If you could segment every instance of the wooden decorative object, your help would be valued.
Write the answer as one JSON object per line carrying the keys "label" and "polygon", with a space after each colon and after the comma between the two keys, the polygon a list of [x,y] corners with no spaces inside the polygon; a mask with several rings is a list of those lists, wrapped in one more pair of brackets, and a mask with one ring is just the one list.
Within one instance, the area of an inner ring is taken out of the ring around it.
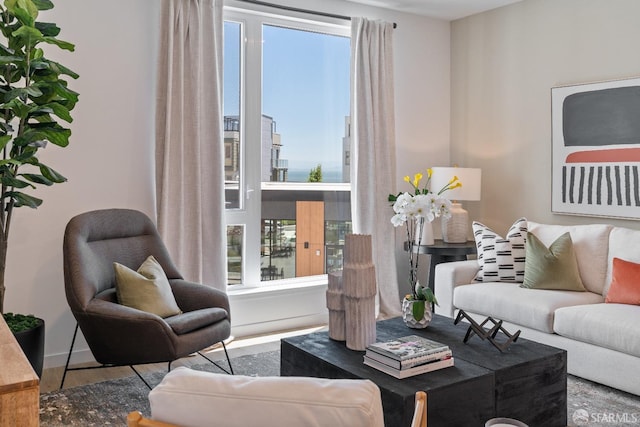
{"label": "wooden decorative object", "polygon": [[0,317],[0,426],[39,426],[39,379],[5,322],[1,314]]}
{"label": "wooden decorative object", "polygon": [[329,337],[334,340],[341,341],[346,341],[346,336],[345,313],[344,294],[343,289],[342,270],[328,273],[328,290],[326,291],[327,307],[329,311]]}
{"label": "wooden decorative object", "polygon": [[[456,325],[463,319],[467,320],[470,324],[463,341],[466,344],[473,335],[478,335],[483,340],[488,340],[494,347],[503,352],[514,342],[516,342],[521,332],[519,329],[514,335],[510,333],[502,326],[503,320],[496,320],[489,316],[482,323],[478,323],[470,316],[462,310],[459,310],[458,314],[454,322]],[[495,339],[499,331],[502,332],[508,338],[505,342],[500,343]],[[485,330],[484,325],[490,322],[493,326],[488,330]]]}
{"label": "wooden decorative object", "polygon": [[375,267],[372,261],[372,250],[371,235],[350,234],[346,236],[344,255],[344,266],[342,276],[345,307],[346,345],[348,349],[361,351],[365,350],[368,345],[374,343],[376,339],[375,298],[377,290],[375,272]]}

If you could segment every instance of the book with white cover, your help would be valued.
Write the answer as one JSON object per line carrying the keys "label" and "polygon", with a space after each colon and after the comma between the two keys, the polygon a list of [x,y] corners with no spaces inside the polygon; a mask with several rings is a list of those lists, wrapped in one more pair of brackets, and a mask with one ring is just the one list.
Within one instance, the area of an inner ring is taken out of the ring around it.
{"label": "book with white cover", "polygon": [[450,348],[447,345],[431,340],[415,335],[411,335],[384,342],[377,342],[367,346],[366,350],[375,352],[396,360],[401,361],[447,350]]}
{"label": "book with white cover", "polygon": [[379,370],[396,378],[401,379],[434,371],[449,367],[454,366],[454,359],[453,357],[433,362],[402,370],[395,369],[382,363],[364,356],[364,364]]}
{"label": "book with white cover", "polygon": [[442,351],[412,358],[400,361],[376,352],[367,350],[365,354],[368,358],[378,361],[396,369],[405,369],[439,360],[452,357],[452,350],[448,349]]}

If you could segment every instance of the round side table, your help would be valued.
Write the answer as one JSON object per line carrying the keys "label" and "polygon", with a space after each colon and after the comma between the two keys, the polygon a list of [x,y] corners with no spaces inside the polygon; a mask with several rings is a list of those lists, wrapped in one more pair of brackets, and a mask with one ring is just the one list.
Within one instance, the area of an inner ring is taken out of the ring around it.
{"label": "round side table", "polygon": [[[468,256],[476,254],[476,245],[475,241],[469,241],[462,243],[447,243],[440,239],[436,239],[434,245],[415,245],[413,249],[415,253],[431,255],[428,282],[430,288],[435,293],[434,281],[436,265],[445,262],[459,261],[466,260]],[[404,251],[409,251],[409,242],[404,241]]]}

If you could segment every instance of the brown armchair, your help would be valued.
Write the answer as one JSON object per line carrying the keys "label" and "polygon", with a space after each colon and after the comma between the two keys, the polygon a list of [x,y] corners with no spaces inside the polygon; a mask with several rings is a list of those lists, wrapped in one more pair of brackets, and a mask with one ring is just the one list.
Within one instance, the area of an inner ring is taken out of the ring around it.
{"label": "brown armchair", "polygon": [[[71,219],[65,230],[63,246],[65,289],[67,301],[77,322],[60,387],[62,389],[67,371],[87,368],[69,368],[69,363],[79,326],[96,361],[104,367],[119,366],[130,366],[139,377],[148,385],[133,366],[147,363],[168,362],[170,367],[171,362],[217,343],[222,343],[228,363],[229,358],[223,341],[230,336],[230,311],[228,298],[225,293],[211,287],[184,280],[173,263],[152,221],[144,214],[138,211],[125,209],[107,209],[83,213]],[[135,270],[152,254],[162,267],[169,281],[174,297],[182,313],[164,319],[156,315],[118,304],[115,285],[114,261]],[[229,362],[229,371],[216,364],[221,369],[228,373],[234,373]],[[216,363],[199,353],[211,362]]]}

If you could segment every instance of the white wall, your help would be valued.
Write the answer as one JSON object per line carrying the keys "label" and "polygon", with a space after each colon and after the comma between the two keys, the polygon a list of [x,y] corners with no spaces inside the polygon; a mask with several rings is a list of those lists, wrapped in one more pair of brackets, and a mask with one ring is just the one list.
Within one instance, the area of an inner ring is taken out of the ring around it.
{"label": "white wall", "polygon": [[551,214],[551,87],[622,78],[640,75],[640,57],[637,53],[640,30],[636,18],[640,13],[640,2],[632,0],[526,0],[520,3],[452,22],[452,65],[451,156],[453,161],[466,166],[479,167],[483,170],[482,201],[466,204],[472,219],[479,220],[503,233],[520,215],[537,222],[565,224],[604,223],[640,228],[639,222],[589,217]]}
{"label": "white wall", "polygon": [[[59,0],[52,11],[43,12],[40,19],[57,23],[62,30],[59,38],[75,43],[76,49],[74,53],[45,48],[49,56],[77,72],[81,76],[69,86],[80,94],[80,100],[73,112],[71,145],[64,149],[49,145],[40,158],[68,178],[68,182],[37,191],[45,203],[36,210],[22,208],[16,211],[10,238],[6,280],[7,286],[5,310],[35,314],[45,319],[46,325],[46,366],[51,364],[50,356],[59,355],[67,351],[75,323],[65,299],[62,264],[62,238],[65,225],[71,217],[83,211],[111,207],[129,207],[152,214],[154,204],[153,181],[153,112],[155,84],[155,42],[157,38],[158,2],[153,0],[114,0],[107,2],[92,0]],[[58,365],[65,362],[60,356],[53,362]]]}
{"label": "white wall", "polygon": [[[75,323],[65,299],[62,266],[62,238],[65,225],[72,216],[88,210],[112,207],[136,208],[150,215],[154,213],[154,121],[155,77],[160,2],[155,0],[113,0],[106,2],[94,0],[57,0],[55,9],[43,13],[42,20],[58,23],[62,30],[60,37],[76,44],[75,53],[58,52],[51,48],[48,55],[81,74],[70,86],[80,93],[80,101],[73,113],[71,145],[65,149],[49,146],[41,158],[67,177],[69,182],[38,191],[45,203],[37,210],[21,209],[16,212],[10,242],[7,275],[8,294],[5,303],[7,311],[34,313],[46,320],[46,366],[63,365]],[[433,165],[448,163],[449,124],[449,26],[447,22],[372,8],[336,0],[287,1],[294,6],[350,15],[357,15],[397,22],[398,27],[395,33],[396,112],[399,177]],[[232,307],[234,322],[246,322],[235,329],[242,334],[252,332],[251,322],[260,323],[251,312],[243,316],[242,311],[261,307],[270,312],[278,312],[277,303],[245,302]],[[86,359],[86,344],[81,340],[74,362]],[[316,297],[322,300],[313,304],[319,312],[324,306],[324,292],[315,292]],[[316,319],[319,313],[309,313],[309,319]],[[280,323],[274,322],[273,327],[282,327]]]}

